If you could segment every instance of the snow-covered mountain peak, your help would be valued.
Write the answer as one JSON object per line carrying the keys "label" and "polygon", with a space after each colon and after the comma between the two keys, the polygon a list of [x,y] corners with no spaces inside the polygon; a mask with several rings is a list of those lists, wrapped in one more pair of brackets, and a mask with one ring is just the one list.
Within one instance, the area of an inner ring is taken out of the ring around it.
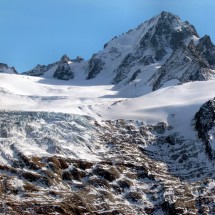
{"label": "snow-covered mountain peak", "polygon": [[[157,56],[158,60],[163,57],[168,50],[166,48],[170,48],[174,50],[180,46],[180,45],[184,44],[186,40],[190,40],[194,38],[199,38],[198,34],[195,29],[194,26],[190,25],[188,21],[182,22],[181,20],[178,16],[174,15],[171,13],[165,12],[163,12],[154,19],[152,19],[154,23],[153,25],[143,37],[140,42],[140,46],[142,49],[151,48],[158,50],[161,54],[162,52],[161,56]],[[151,21],[148,22],[151,23]]]}
{"label": "snow-covered mountain peak", "polygon": [[[142,79],[141,84],[149,82],[149,79],[157,69],[165,63],[170,57],[174,51],[181,47],[186,46],[193,40],[195,45],[197,45],[199,40],[199,36],[194,27],[187,21],[183,22],[178,16],[168,12],[163,12],[158,15],[145,22],[134,29],[130,30],[126,33],[114,38],[104,46],[104,49],[93,56],[89,61],[89,72],[88,79],[90,79],[103,76],[108,77],[111,82],[120,86],[130,84],[130,82],[138,79]],[[146,70],[152,72],[144,74]],[[143,77],[148,77],[143,79]]]}
{"label": "snow-covered mountain peak", "polygon": [[96,82],[102,84],[112,84],[116,85],[115,89],[121,89],[124,98],[126,91],[130,96],[132,91],[136,97],[161,87],[171,80],[177,80],[170,83],[182,83],[192,81],[214,79],[214,73],[212,70],[215,68],[215,47],[211,41],[209,36],[205,36],[200,38],[194,26],[187,21],[183,21],[176,15],[172,13],[163,11],[159,15],[155,16],[141,24],[137,27],[117,37],[115,37],[109,42],[104,45],[104,49],[95,54],[87,61],[80,57],[71,60],[66,54],[60,60],[47,66],[38,66],[27,74],[31,75],[42,76],[45,78],[55,78],[65,80],[73,79],[76,80],[96,79]]}

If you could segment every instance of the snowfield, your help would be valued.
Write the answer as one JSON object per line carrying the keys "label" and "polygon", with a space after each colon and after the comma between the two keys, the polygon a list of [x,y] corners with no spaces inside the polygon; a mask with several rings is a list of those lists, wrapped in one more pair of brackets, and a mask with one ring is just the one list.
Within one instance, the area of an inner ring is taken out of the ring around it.
{"label": "snowfield", "polygon": [[118,91],[111,85],[99,85],[97,80],[78,81],[74,80],[64,81],[53,79],[10,74],[0,74],[0,94],[1,110],[32,111],[37,111],[58,112],[85,115],[93,117],[99,121],[108,119],[115,120],[120,118],[125,119],[140,120],[148,124],[155,124],[159,122],[166,122],[174,127],[177,131],[182,132],[186,136],[192,136],[191,122],[195,114],[203,103],[215,96],[215,80],[191,82],[174,86],[170,86],[164,87],[156,91],[148,93],[139,97],[135,97],[136,89],[134,85],[130,92],[131,97],[127,99],[127,92]]}

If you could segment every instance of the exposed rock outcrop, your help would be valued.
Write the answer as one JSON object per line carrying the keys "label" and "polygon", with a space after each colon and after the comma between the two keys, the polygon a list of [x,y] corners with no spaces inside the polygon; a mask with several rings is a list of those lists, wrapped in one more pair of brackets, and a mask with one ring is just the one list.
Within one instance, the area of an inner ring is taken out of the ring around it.
{"label": "exposed rock outcrop", "polygon": [[214,140],[215,134],[214,130],[215,128],[215,99],[211,99],[213,100],[210,100],[201,106],[201,107],[195,116],[195,127],[198,133],[199,139],[200,137],[203,141],[205,145],[205,148],[206,152],[211,159],[214,159],[215,157],[215,144]]}

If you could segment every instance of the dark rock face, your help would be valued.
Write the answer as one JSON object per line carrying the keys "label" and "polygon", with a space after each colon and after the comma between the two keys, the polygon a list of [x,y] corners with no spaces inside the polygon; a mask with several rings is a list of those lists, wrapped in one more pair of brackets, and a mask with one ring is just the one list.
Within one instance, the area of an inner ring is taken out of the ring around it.
{"label": "dark rock face", "polygon": [[163,48],[156,50],[155,55],[155,60],[159,61],[163,59],[163,58],[167,53],[167,51]]}
{"label": "dark rock face", "polygon": [[140,48],[145,48],[150,45],[152,47],[156,50],[157,49],[163,49],[170,37],[172,29],[172,25],[175,19],[176,20],[178,18],[173,15],[174,14],[166,13],[161,13],[160,17],[157,22],[157,24],[150,29],[149,30],[147,34],[141,39],[140,44]]}
{"label": "dark rock face", "polygon": [[89,73],[87,79],[91,79],[94,78],[102,71],[104,64],[102,60],[96,57],[98,56],[94,55],[93,56],[89,61],[88,63],[88,67]]}
{"label": "dark rock face", "polygon": [[67,55],[64,55],[61,59],[55,72],[54,73],[54,77],[62,80],[67,80],[72,79],[74,78],[74,74],[69,64],[71,61]]}
{"label": "dark rock face", "polygon": [[191,40],[191,42],[187,47],[183,45],[175,50],[170,57],[161,67],[151,78],[153,89],[153,90],[157,90],[158,89],[166,82],[173,79],[176,79],[183,83],[191,81],[201,81],[210,79],[210,75],[214,74],[211,70],[209,63],[207,61],[198,50]]}
{"label": "dark rock face", "polygon": [[139,60],[139,62],[145,66],[147,66],[151,64],[155,63],[155,62],[152,56],[150,55],[145,55],[144,57]]}
{"label": "dark rock face", "polygon": [[195,127],[198,133],[199,138],[201,138],[205,144],[206,146],[206,152],[212,160],[213,159],[215,158],[215,152],[212,146],[210,145],[212,144],[210,135],[215,135],[212,133],[213,134],[209,134],[209,132],[215,125],[215,99],[211,99],[213,100],[210,100],[201,106],[201,107],[195,116]]}
{"label": "dark rock face", "polygon": [[135,72],[134,73],[130,79],[129,82],[130,82],[134,81],[141,72],[141,70],[138,70]]}
{"label": "dark rock face", "polygon": [[127,75],[128,71],[126,70],[130,69],[128,68],[132,66],[132,62],[134,64],[136,59],[135,56],[131,55],[133,54],[128,54],[122,61],[118,68],[117,68],[116,72],[117,74],[113,81],[113,84],[117,84],[121,81],[127,77]]}
{"label": "dark rock face", "polygon": [[199,45],[198,43],[197,48],[202,54],[208,62],[212,67],[213,69],[215,66],[215,47],[212,42],[209,36],[207,35],[203,37],[199,40]]}
{"label": "dark rock face", "polygon": [[74,74],[69,65],[64,63],[62,64],[60,64],[57,68],[54,74],[54,77],[59,79],[66,80],[72,79],[74,78]]}
{"label": "dark rock face", "polygon": [[183,46],[183,40],[185,39],[185,35],[184,35],[183,31],[179,30],[181,31],[176,31],[171,34],[170,44],[172,49],[174,50],[180,47],[181,46]]}

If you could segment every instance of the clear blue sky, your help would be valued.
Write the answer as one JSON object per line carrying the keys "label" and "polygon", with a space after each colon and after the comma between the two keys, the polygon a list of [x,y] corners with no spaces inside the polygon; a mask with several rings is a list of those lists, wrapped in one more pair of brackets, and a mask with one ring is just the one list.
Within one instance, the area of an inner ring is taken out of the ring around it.
{"label": "clear blue sky", "polygon": [[58,60],[65,53],[74,59],[78,54],[88,60],[93,53],[102,49],[103,45],[113,37],[134,28],[141,23],[164,10],[175,13],[180,16],[183,20],[187,20],[195,26],[200,36],[207,34],[211,36],[214,43],[215,41],[215,0],[125,0],[0,0],[0,62],[6,63],[11,66],[15,66],[18,71],[22,72],[32,68],[38,64],[48,64]]}

